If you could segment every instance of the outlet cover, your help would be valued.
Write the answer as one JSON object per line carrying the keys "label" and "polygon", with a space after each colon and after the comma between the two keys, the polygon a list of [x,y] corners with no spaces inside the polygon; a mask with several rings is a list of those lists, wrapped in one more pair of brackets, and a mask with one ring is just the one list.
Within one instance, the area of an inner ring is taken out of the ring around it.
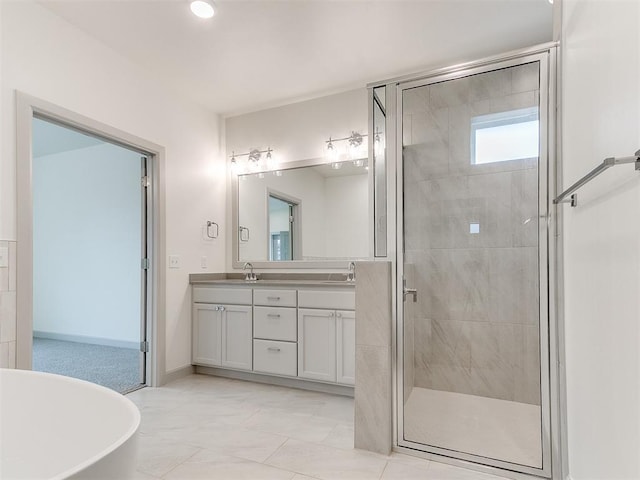
{"label": "outlet cover", "polygon": [[181,264],[180,257],[179,255],[170,255],[169,258],[169,268],[172,268],[176,269],[180,268]]}

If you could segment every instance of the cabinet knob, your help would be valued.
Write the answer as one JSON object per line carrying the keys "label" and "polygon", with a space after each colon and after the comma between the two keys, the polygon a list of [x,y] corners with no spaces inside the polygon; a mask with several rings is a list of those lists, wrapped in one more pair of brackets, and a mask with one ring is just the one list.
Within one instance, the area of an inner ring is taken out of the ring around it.
{"label": "cabinet knob", "polygon": [[335,313],[334,312],[330,312],[329,315],[329,317],[334,317]]}
{"label": "cabinet knob", "polygon": [[276,301],[278,301],[282,298],[279,296],[269,296],[268,295],[267,300]]}
{"label": "cabinet knob", "polygon": [[276,347],[268,347],[267,349],[268,351],[279,352],[281,351],[281,349]]}
{"label": "cabinet knob", "polygon": [[279,314],[267,314],[267,317],[272,318],[279,318],[282,316]]}
{"label": "cabinet knob", "polygon": [[337,314],[336,312],[336,316],[339,318],[343,317],[342,316],[342,314],[338,312]]}

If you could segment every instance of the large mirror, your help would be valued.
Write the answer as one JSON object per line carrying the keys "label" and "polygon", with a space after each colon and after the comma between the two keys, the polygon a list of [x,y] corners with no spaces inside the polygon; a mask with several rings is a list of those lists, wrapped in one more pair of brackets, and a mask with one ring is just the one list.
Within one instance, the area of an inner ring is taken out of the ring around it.
{"label": "large mirror", "polygon": [[270,262],[271,267],[298,264],[306,265],[310,262],[346,261],[368,257],[370,241],[369,171],[366,159],[329,163],[317,160],[296,162],[276,171],[242,174],[235,178],[234,219],[236,223],[236,231],[234,237],[234,259],[236,263],[251,262]]}

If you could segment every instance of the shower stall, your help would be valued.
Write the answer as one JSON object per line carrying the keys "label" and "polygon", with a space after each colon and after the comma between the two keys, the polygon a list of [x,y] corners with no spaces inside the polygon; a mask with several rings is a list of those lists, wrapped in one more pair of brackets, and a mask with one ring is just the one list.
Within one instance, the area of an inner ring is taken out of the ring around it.
{"label": "shower stall", "polygon": [[[550,326],[554,316],[550,309],[550,262],[553,246],[550,195],[554,172],[553,137],[555,50],[550,47],[378,84],[372,88],[374,101],[385,97],[386,158],[374,158],[387,166],[389,198],[395,198],[395,217],[398,235],[395,239],[396,279],[396,363],[395,374],[396,446],[429,457],[544,477],[552,475],[552,428]],[[384,233],[377,229],[383,215],[376,219],[376,237]],[[384,89],[385,95],[376,94],[376,89]]]}

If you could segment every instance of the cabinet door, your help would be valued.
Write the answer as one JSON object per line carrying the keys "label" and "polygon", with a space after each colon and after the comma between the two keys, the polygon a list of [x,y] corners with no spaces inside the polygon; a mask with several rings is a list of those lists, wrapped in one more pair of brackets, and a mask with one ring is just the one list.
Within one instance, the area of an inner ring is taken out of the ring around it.
{"label": "cabinet door", "polygon": [[309,309],[298,309],[298,376],[311,379],[336,382],[336,322],[335,311],[331,310]]}
{"label": "cabinet door", "polygon": [[218,305],[194,303],[193,307],[192,358],[194,364],[204,365],[219,366],[222,364],[221,347],[221,317]]}
{"label": "cabinet door", "polygon": [[337,382],[350,385],[355,385],[355,311],[336,311],[336,318],[337,340]]}
{"label": "cabinet door", "polygon": [[252,370],[252,306],[224,305],[222,307],[222,366],[239,369]]}

